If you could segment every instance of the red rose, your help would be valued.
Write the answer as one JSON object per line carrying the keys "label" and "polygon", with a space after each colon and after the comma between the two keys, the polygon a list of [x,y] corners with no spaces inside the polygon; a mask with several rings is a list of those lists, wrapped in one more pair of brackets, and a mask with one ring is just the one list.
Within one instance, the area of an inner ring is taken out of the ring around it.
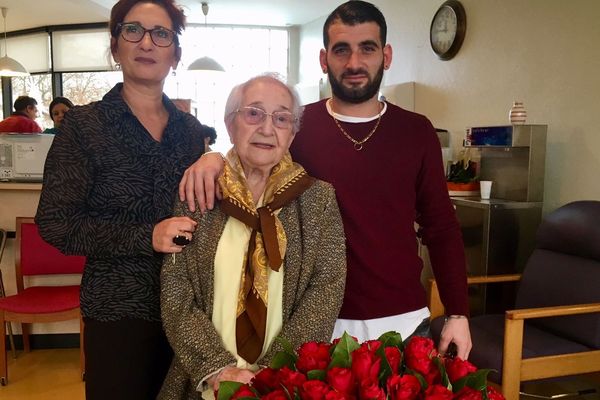
{"label": "red rose", "polygon": [[302,400],[323,400],[330,389],[326,383],[322,381],[318,380],[308,380],[302,385],[302,389],[300,392],[300,396]]}
{"label": "red rose", "polygon": [[338,392],[334,390],[330,390],[325,396],[325,400],[351,400],[355,397],[347,397],[342,393]]}
{"label": "red rose", "polygon": [[278,389],[271,392],[265,395],[261,396],[261,400],[288,400],[288,398],[286,394],[282,389]]}
{"label": "red rose", "polygon": [[402,376],[393,374],[387,381],[388,394],[391,400],[412,400],[417,398],[421,390],[421,386],[419,380],[415,376],[406,374]]}
{"label": "red rose", "polygon": [[453,400],[453,393],[445,387],[441,385],[438,384],[429,386],[425,392],[424,400]]}
{"label": "red rose", "polygon": [[346,395],[353,394],[356,388],[356,383],[351,369],[347,368],[335,367],[327,371],[327,381],[333,389],[337,391]]}
{"label": "red rose", "polygon": [[471,363],[458,357],[451,359],[445,359],[445,365],[450,381],[453,383],[458,380],[473,372],[477,372],[477,368]]}
{"label": "red rose", "polygon": [[457,393],[455,395],[454,399],[457,400],[482,400],[483,396],[481,392],[477,390],[471,388],[467,386],[465,386]]}
{"label": "red rose", "polygon": [[505,400],[504,396],[499,392],[497,390],[490,386],[487,386],[487,390],[488,400]]}
{"label": "red rose", "polygon": [[437,366],[433,365],[433,366],[428,374],[424,376],[425,379],[428,385],[441,384],[441,374]]}
{"label": "red rose", "polygon": [[280,380],[279,376],[280,372],[271,368],[264,368],[257,373],[253,378],[251,382],[252,386],[261,394],[265,394],[271,391],[279,388]]}
{"label": "red rose", "polygon": [[426,376],[430,375],[433,369],[437,369],[432,361],[432,357],[438,355],[433,342],[430,338],[419,337],[415,336],[409,342],[405,350],[404,354],[406,365],[409,368],[423,375],[429,381]]}
{"label": "red rose", "polygon": [[325,343],[308,342],[300,346],[298,353],[298,359],[296,363],[297,369],[301,372],[306,373],[311,370],[325,370],[330,361],[329,350],[330,345]]}
{"label": "red rose", "polygon": [[381,388],[380,388],[377,380],[373,381],[365,381],[360,383],[359,398],[362,400],[385,400],[386,396],[385,391]]}
{"label": "red rose", "polygon": [[391,367],[392,371],[392,373],[398,373],[402,358],[402,354],[398,348],[394,346],[389,346],[384,349],[386,357],[387,360]]}
{"label": "red rose", "polygon": [[361,344],[361,347],[367,347],[370,351],[374,352],[378,350],[382,343],[378,340],[367,340]]}
{"label": "red rose", "polygon": [[[248,384],[244,384],[231,396],[230,400],[234,400],[239,398],[250,397],[255,398],[257,397],[255,393],[251,390],[249,385]],[[217,396],[215,393],[215,398],[217,398]]]}
{"label": "red rose", "polygon": [[294,393],[296,392],[296,388],[299,391],[303,384],[307,379],[305,375],[299,372],[293,371],[286,367],[283,367],[279,372],[279,383],[284,386],[292,398],[294,398]]}
{"label": "red rose", "polygon": [[358,349],[352,352],[352,371],[355,377],[359,382],[377,380],[380,368],[381,359],[376,355],[374,351],[370,351],[366,346]]}

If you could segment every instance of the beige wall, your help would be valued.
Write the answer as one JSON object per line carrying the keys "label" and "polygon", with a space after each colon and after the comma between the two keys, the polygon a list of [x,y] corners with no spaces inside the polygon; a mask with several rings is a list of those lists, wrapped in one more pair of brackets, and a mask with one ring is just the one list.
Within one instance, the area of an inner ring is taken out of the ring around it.
{"label": "beige wall", "polygon": [[[595,177],[600,169],[600,31],[600,0],[461,0],[467,12],[467,34],[460,52],[451,61],[439,61],[431,49],[429,42],[429,29],[432,17],[443,0],[374,0],[386,16],[388,24],[388,41],[395,51],[392,67],[385,77],[384,85],[415,81],[415,110],[428,116],[436,127],[448,129],[452,134],[455,151],[459,149],[465,126],[506,125],[508,112],[513,100],[524,101],[528,114],[528,123],[548,124],[548,135],[545,186],[545,213],[571,201],[582,199],[600,199],[600,181]],[[300,37],[300,82],[306,84],[317,83],[322,74],[318,65],[318,51],[322,46],[321,31],[325,16],[302,27]]]}

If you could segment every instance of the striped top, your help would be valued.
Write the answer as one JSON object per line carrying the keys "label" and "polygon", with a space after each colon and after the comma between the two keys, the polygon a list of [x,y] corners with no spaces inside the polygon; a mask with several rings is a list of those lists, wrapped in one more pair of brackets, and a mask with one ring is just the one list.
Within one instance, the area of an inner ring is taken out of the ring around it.
{"label": "striped top", "polygon": [[50,150],[46,161],[42,193],[36,217],[43,238],[66,254],[86,255],[87,259],[81,286],[81,307],[83,316],[103,321],[136,318],[152,321],[160,321],[159,276],[163,255],[152,251],[152,231],[156,223],[172,215],[177,186],[185,169],[203,153],[204,145],[200,123],[192,116],[178,110],[164,94],[163,102],[170,116],[161,142],[155,141],[134,115],[121,97],[122,84],[118,84],[98,102],[70,109]]}

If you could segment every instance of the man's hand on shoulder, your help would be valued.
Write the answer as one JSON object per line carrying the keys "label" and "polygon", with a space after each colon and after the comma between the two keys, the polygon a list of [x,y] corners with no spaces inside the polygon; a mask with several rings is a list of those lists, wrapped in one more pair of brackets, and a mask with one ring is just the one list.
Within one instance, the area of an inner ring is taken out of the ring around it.
{"label": "man's hand on shoulder", "polygon": [[221,194],[218,186],[216,182],[223,169],[224,163],[223,156],[217,152],[209,152],[203,154],[200,158],[185,171],[181,180],[178,191],[180,200],[186,201],[190,211],[195,211],[196,201],[202,214],[214,207],[215,198],[221,199]]}

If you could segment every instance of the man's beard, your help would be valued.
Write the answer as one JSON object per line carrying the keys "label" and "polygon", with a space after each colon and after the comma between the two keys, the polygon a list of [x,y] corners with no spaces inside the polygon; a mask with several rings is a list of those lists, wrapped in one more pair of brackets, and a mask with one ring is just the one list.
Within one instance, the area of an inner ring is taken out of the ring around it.
{"label": "man's beard", "polygon": [[336,78],[332,73],[331,69],[328,68],[328,76],[333,95],[341,100],[345,102],[357,104],[365,102],[374,97],[378,93],[382,81],[384,68],[382,63],[373,80],[369,77],[367,83],[363,86],[347,87],[342,84],[342,81],[346,73],[356,74],[357,73],[361,73],[369,76],[367,71],[363,69],[353,70],[346,70],[342,75],[339,81]]}

